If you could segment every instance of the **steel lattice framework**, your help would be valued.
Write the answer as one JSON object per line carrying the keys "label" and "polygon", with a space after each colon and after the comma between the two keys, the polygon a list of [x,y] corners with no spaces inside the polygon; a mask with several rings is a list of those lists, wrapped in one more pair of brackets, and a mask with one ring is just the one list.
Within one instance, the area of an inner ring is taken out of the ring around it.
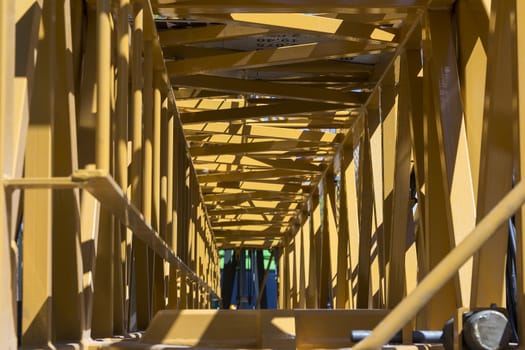
{"label": "steel lattice framework", "polygon": [[[156,343],[171,345],[284,348],[348,347],[354,344],[336,339],[339,328],[344,335],[361,320],[377,332],[355,348],[379,348],[403,327],[403,342],[411,344],[407,331],[414,329],[440,329],[450,316],[460,320],[463,310],[506,304],[506,255],[515,255],[518,333],[525,339],[522,204],[525,200],[521,182],[525,165],[525,2],[520,0],[179,0],[8,0],[0,2],[0,305],[0,349],[65,347],[66,342],[87,349],[140,347],[132,342],[115,345],[116,337],[147,329],[142,348],[149,349]],[[272,249],[279,262],[279,306],[283,313],[158,313],[162,310],[209,309],[212,299],[220,299],[219,249]],[[293,343],[280,343],[269,324],[280,317],[293,323]],[[230,343],[220,325],[231,322],[244,330],[247,343]],[[200,323],[215,324],[188,341],[177,332],[196,332]],[[509,230],[515,226],[516,249],[508,250]],[[324,323],[333,333],[322,333],[316,322]],[[320,311],[328,305],[340,310]]]}

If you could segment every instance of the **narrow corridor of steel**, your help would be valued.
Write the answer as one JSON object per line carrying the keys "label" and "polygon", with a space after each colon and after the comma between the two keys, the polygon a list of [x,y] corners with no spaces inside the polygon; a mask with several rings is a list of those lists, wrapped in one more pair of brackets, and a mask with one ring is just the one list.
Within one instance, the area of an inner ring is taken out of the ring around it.
{"label": "narrow corridor of steel", "polygon": [[[525,2],[518,0],[81,0],[9,0],[0,2],[0,339],[0,349],[39,348],[123,349],[180,346],[219,348],[341,348],[355,346],[349,335],[352,329],[377,330],[355,348],[380,348],[402,329],[402,344],[413,345],[412,330],[441,330],[447,319],[455,319],[451,344],[427,344],[427,348],[461,349],[464,314],[496,304],[505,310],[514,332],[525,339],[523,210],[525,158]],[[260,256],[255,304],[259,303],[273,259],[276,265],[279,310],[210,310],[221,303],[221,252],[225,250],[228,256]],[[262,251],[272,251],[267,267],[261,263]]]}

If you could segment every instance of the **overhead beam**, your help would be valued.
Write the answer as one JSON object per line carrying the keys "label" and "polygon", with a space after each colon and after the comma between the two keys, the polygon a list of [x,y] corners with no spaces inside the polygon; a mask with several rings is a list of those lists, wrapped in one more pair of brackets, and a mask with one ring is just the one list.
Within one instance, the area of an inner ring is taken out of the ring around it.
{"label": "overhead beam", "polygon": [[371,74],[374,69],[374,65],[370,64],[329,60],[319,60],[321,61],[309,62],[303,62],[258,68],[255,70],[264,72],[269,71],[295,72],[309,74],[343,74],[366,73]]}
{"label": "overhead beam", "polygon": [[268,33],[270,29],[258,28],[252,26],[248,26],[229,24],[219,24],[217,25],[210,25],[202,27],[183,29],[174,29],[159,32],[159,38],[162,46],[182,45],[193,43],[206,42],[218,40],[222,40]]}
{"label": "overhead beam", "polygon": [[323,145],[316,149],[298,149],[286,151],[270,151],[267,153],[262,152],[260,153],[251,153],[251,155],[260,159],[267,159],[276,160],[279,158],[293,158],[308,159],[309,162],[320,163],[326,163],[329,161],[326,159],[333,157],[335,150],[331,147]]}
{"label": "overhead beam", "polygon": [[211,182],[202,183],[204,184],[213,186],[215,184],[219,185],[237,183],[242,185],[255,182],[262,185],[270,184],[268,185],[302,186],[303,188],[307,188],[310,186],[303,186],[303,182],[307,181],[315,177],[308,174],[304,174],[303,176],[299,177],[282,177],[263,179],[256,179],[233,181]]}
{"label": "overhead beam", "polygon": [[236,220],[234,221],[217,221],[211,222],[211,223],[214,228],[217,227],[228,227],[245,226],[249,225],[268,226],[286,226],[290,225],[290,222],[284,222],[280,220],[276,222],[260,220]]}
{"label": "overhead beam", "polygon": [[280,237],[284,236],[285,232],[278,230],[271,230],[255,232],[250,230],[214,230],[215,237],[223,237],[227,238],[240,237],[244,238],[255,239],[259,237],[267,238],[268,237]]}
{"label": "overhead beam", "polygon": [[374,44],[363,42],[359,42],[339,40],[321,42],[273,48],[256,51],[239,52],[205,57],[166,62],[166,66],[168,73],[171,77],[200,74],[208,72],[224,70],[256,68],[272,65],[314,61],[321,59],[330,59],[344,57],[356,56],[369,53],[379,52],[388,48],[386,44]]}
{"label": "overhead beam", "polygon": [[335,142],[341,142],[345,135],[341,133],[334,133],[317,131],[303,130],[297,130],[292,128],[278,127],[273,127],[254,124],[245,125],[244,127],[240,125],[234,125],[224,122],[218,122],[214,123],[188,124],[183,125],[185,131],[199,132],[212,134],[241,135],[248,137],[256,137],[282,139],[290,139],[304,141]]}
{"label": "overhead beam", "polygon": [[295,84],[268,82],[260,80],[248,80],[215,76],[201,75],[195,75],[191,76],[185,76],[172,79],[172,83],[177,86],[195,87],[233,93],[254,94],[264,95],[310,101],[321,101],[329,103],[338,103],[352,105],[361,104],[365,102],[366,98],[366,94],[358,92],[341,92],[337,90],[314,88],[306,86],[299,86]]}
{"label": "overhead beam", "polygon": [[299,160],[279,159],[269,159],[253,157],[255,159],[274,168],[285,169],[290,169],[301,170],[311,172],[321,172],[325,169],[325,165],[315,165],[308,161]]}
{"label": "overhead beam", "polygon": [[251,179],[259,179],[272,178],[292,176],[305,175],[305,173],[301,171],[287,170],[266,170],[261,171],[239,171],[227,173],[222,173],[201,175],[197,176],[200,183],[212,182],[225,181],[239,181]]}
{"label": "overhead beam", "polygon": [[187,112],[180,115],[181,120],[183,124],[192,123],[215,122],[225,121],[244,120],[254,118],[260,118],[270,116],[279,116],[290,115],[323,111],[333,111],[348,108],[348,106],[334,104],[315,102],[305,102],[291,101],[262,106],[258,106],[241,108],[236,108],[225,110],[218,110],[199,112]]}
{"label": "overhead beam", "polygon": [[242,131],[243,125],[239,124],[234,124],[227,122],[216,122],[212,123],[195,123],[187,124],[183,127],[185,132],[189,130],[192,131],[197,131],[205,133],[218,134],[241,135]]}
{"label": "overhead beam", "polygon": [[230,169],[230,167],[235,167],[231,170],[235,170],[239,166],[245,167],[266,169],[270,167],[266,164],[262,162],[251,157],[244,156],[226,155],[219,156],[206,156],[194,157],[193,161],[197,168],[202,169],[203,167],[215,169],[219,167],[222,169]]}
{"label": "overhead beam", "polygon": [[355,13],[384,13],[395,12],[401,10],[406,10],[406,7],[418,7],[423,8],[428,5],[428,0],[333,0],[325,1],[307,0],[303,1],[299,0],[293,0],[284,2],[277,0],[253,0],[248,2],[241,0],[230,0],[217,2],[210,0],[197,0],[188,2],[172,1],[163,1],[157,4],[155,8],[162,9],[172,9],[182,11],[186,14],[205,13],[257,12],[320,12]]}
{"label": "overhead beam", "polygon": [[218,210],[214,209],[208,211],[208,215],[213,216],[231,215],[248,214],[264,214],[277,215],[281,214],[292,213],[296,211],[296,209],[290,210],[279,209],[271,208],[260,208],[255,207],[251,208],[246,208],[226,209]]}
{"label": "overhead beam", "polygon": [[256,200],[248,199],[246,200],[242,199],[238,201],[230,201],[216,202],[210,205],[214,209],[221,209],[244,208],[249,208],[253,207],[268,208],[274,209],[275,208],[281,208],[292,209],[297,208],[299,201],[281,201],[276,199],[274,200],[269,199],[265,200],[255,199]]}
{"label": "overhead beam", "polygon": [[296,218],[297,211],[283,212],[273,214],[271,213],[245,213],[237,214],[219,215],[211,218],[211,220],[242,220],[246,219],[255,220],[261,220],[268,221],[266,220],[274,221],[279,220],[290,221]]}
{"label": "overhead beam", "polygon": [[206,98],[186,99],[181,101],[177,101],[177,106],[179,109],[200,111],[213,110],[226,110],[245,107],[247,102],[245,99],[236,97],[236,98],[221,97],[219,98]]}
{"label": "overhead beam", "polygon": [[227,94],[221,91],[215,91],[198,89],[188,88],[178,88],[174,89],[174,93],[175,99],[179,101],[183,99],[196,98],[218,97],[222,96],[226,96]]}
{"label": "overhead beam", "polygon": [[285,193],[278,191],[273,192],[271,191],[250,191],[252,192],[230,193],[222,193],[204,194],[203,197],[205,202],[229,201],[238,200],[263,199],[291,199],[295,198],[302,199],[304,198],[304,194]]}
{"label": "overhead beam", "polygon": [[239,52],[238,50],[229,49],[220,47],[215,47],[182,45],[180,46],[170,46],[164,47],[163,52],[165,58],[169,60],[183,60],[190,59],[203,58],[215,56],[220,56],[229,54]]}
{"label": "overhead beam", "polygon": [[345,21],[341,19],[308,14],[306,13],[274,13],[262,12],[260,13],[232,13],[224,15],[207,15],[206,18],[222,21],[231,21],[249,23],[253,25],[262,26],[269,29],[305,32],[319,35],[322,34],[344,38],[367,40],[377,40],[390,42],[394,39],[395,34],[382,29],[375,25],[356,21],[357,22]]}
{"label": "overhead beam", "polygon": [[239,238],[233,239],[225,239],[223,238],[219,241],[217,241],[217,248],[220,249],[271,249],[277,247],[281,245],[281,238],[277,238],[272,238],[258,239],[252,240]]}
{"label": "overhead beam", "polygon": [[[240,136],[241,135],[216,134],[208,135],[187,133],[186,139],[193,149],[205,146],[223,145],[230,144],[228,145],[243,144],[254,144],[268,142],[308,142],[316,145],[316,149],[319,148],[321,152],[330,150],[335,144],[331,142],[314,140],[310,141],[297,140],[291,138],[285,139],[269,137],[252,137],[248,135]],[[271,155],[272,150],[268,150]]]}
{"label": "overhead beam", "polygon": [[[214,208],[221,208],[246,207],[256,206],[261,207],[274,207],[279,206],[281,207],[285,205],[290,208],[294,208],[302,203],[303,198],[293,199],[282,198],[264,199],[242,199],[226,201],[207,202],[207,204]],[[279,205],[277,205],[273,202],[278,201]],[[264,221],[268,221],[268,219],[264,219]]]}
{"label": "overhead beam", "polygon": [[[262,182],[248,181],[243,181],[239,182],[222,182],[212,183],[214,189],[223,188],[237,189],[244,190],[251,190],[255,191],[259,190],[278,191],[291,193],[295,193],[306,192],[307,186],[303,186],[295,184],[286,184]],[[205,191],[207,187],[203,186],[203,188]]]}
{"label": "overhead beam", "polygon": [[221,216],[221,219],[236,220],[242,220],[246,219],[255,220],[273,220],[271,221],[284,220],[290,221],[295,217],[295,213],[289,213],[285,214],[279,214],[275,215],[269,214],[243,214],[231,215]]}
{"label": "overhead beam", "polygon": [[259,235],[263,237],[276,232],[280,232],[282,233],[290,229],[289,228],[288,225],[269,226],[267,225],[246,225],[242,226],[233,226],[222,228],[214,228],[214,230],[220,231],[232,234],[239,234],[239,232],[250,232],[250,237],[257,236]]}
{"label": "overhead beam", "polygon": [[[323,163],[328,162],[327,158],[333,157],[335,151],[331,148],[325,146],[315,150],[299,149],[288,151],[270,151],[270,153],[251,153],[248,155],[239,155],[229,154],[193,157],[194,164],[199,164],[201,169],[203,168],[203,164],[220,164],[236,166],[243,165],[253,168],[283,168],[280,166],[269,166],[263,162],[267,159],[271,161],[281,159],[285,159],[300,158],[302,162],[308,164],[317,159],[313,166],[320,166],[315,163]],[[296,170],[302,170],[309,172],[322,171],[322,169],[315,169],[308,167],[303,169],[299,168]],[[290,169],[286,165],[283,169]],[[211,158],[217,158],[216,161]],[[231,170],[236,170],[232,168]]]}
{"label": "overhead beam", "polygon": [[343,121],[336,120],[328,115],[326,121],[321,121],[316,118],[313,114],[311,119],[300,119],[294,120],[278,121],[264,122],[264,125],[270,127],[280,127],[294,129],[350,129],[355,121],[354,118]]}
{"label": "overhead beam", "polygon": [[220,155],[225,154],[241,154],[274,151],[286,151],[301,148],[319,148],[319,143],[304,141],[295,141],[289,140],[287,141],[276,141],[258,142],[239,144],[223,144],[207,145],[196,147],[191,147],[190,152],[192,156]]}
{"label": "overhead beam", "polygon": [[253,249],[270,249],[279,246],[281,240],[275,239],[267,239],[261,242],[258,240],[243,240],[239,243],[235,243],[239,240],[232,241],[232,242],[222,239],[217,241],[217,249],[234,249],[238,248]]}
{"label": "overhead beam", "polygon": [[304,141],[334,142],[341,142],[344,136],[343,134],[337,134],[317,131],[299,130],[284,128],[272,127],[256,125],[245,125],[245,133],[250,136],[265,137],[270,137],[288,139],[292,139]]}
{"label": "overhead beam", "polygon": [[[365,72],[351,73],[344,75],[325,74],[321,73],[317,76],[301,76],[294,72],[282,73],[282,77],[275,76],[277,72],[263,72],[259,70],[256,74],[260,77],[255,77],[269,82],[288,83],[292,86],[308,86],[314,88],[329,88],[333,90],[346,91],[346,92],[356,90],[362,91],[367,90],[376,85],[376,81],[370,79],[370,74]],[[252,79],[254,78],[246,77]]]}

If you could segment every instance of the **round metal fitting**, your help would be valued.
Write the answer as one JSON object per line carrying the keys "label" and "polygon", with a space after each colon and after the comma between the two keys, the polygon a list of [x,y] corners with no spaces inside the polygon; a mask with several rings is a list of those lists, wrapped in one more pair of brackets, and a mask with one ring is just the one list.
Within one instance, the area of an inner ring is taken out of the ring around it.
{"label": "round metal fitting", "polygon": [[509,343],[511,334],[509,322],[506,316],[500,311],[493,309],[487,309],[489,310],[476,311],[464,321],[463,336],[465,342],[469,349],[474,350],[495,350],[504,349],[507,345]]}

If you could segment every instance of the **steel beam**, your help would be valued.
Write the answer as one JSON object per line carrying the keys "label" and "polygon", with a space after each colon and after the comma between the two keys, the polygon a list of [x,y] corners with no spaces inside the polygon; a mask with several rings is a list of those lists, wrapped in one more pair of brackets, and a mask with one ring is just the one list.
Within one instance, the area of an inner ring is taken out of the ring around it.
{"label": "steel beam", "polygon": [[[163,100],[161,88],[161,81],[160,72],[155,70],[153,73],[153,110],[152,114],[153,124],[152,164],[153,168],[152,175],[152,228],[157,231],[162,239],[166,241],[166,235],[165,226],[161,224],[161,219],[164,215],[163,209],[165,208],[161,200],[161,157],[162,153],[161,144],[163,140],[161,139],[162,107]],[[153,258],[152,287],[152,315],[165,308],[164,283],[164,263],[161,257],[156,256]]]}
{"label": "steel beam", "polygon": [[259,80],[250,80],[212,76],[197,74],[197,75],[177,77],[172,79],[172,83],[176,86],[192,87],[231,93],[266,95],[284,98],[291,98],[301,100],[334,103],[338,103],[348,105],[354,105],[364,103],[366,99],[365,93],[351,92],[342,92],[334,90],[315,88],[282,82],[271,82]]}
{"label": "steel beam", "polygon": [[[0,2],[0,174],[2,174],[2,183],[4,175],[18,176],[13,167],[14,161],[12,155],[13,147],[16,141],[12,139],[15,117],[13,101],[15,96],[13,88],[15,67],[15,61],[14,56],[10,54],[15,43],[15,2]],[[9,198],[3,185],[0,189],[0,282],[0,319],[3,326],[0,329],[0,347],[13,349],[17,347],[17,318],[14,306],[16,301],[16,252],[13,248],[14,233],[16,229],[11,223],[11,211],[9,207]]]}
{"label": "steel beam", "polygon": [[213,216],[233,215],[244,214],[269,214],[271,215],[284,214],[295,211],[295,209],[268,208],[261,208],[254,207],[250,208],[246,208],[224,209],[216,209],[208,211],[208,215]]}
{"label": "steel beam", "polygon": [[321,212],[319,200],[319,194],[315,193],[309,204],[309,211],[310,217],[309,224],[310,252],[309,257],[310,263],[308,287],[307,288],[307,308],[317,308],[321,307],[319,300],[320,272],[320,251],[321,247],[319,237],[320,237],[321,223]]}
{"label": "steel beam", "polygon": [[353,40],[372,40],[391,42],[396,35],[367,23],[346,21],[338,18],[334,18],[304,13],[230,13],[228,17],[232,20],[238,22],[261,26],[278,31],[286,30],[320,35],[325,35]]}
{"label": "steel beam", "polygon": [[253,119],[274,116],[282,116],[316,112],[323,111],[334,111],[348,108],[343,105],[314,102],[302,102],[292,101],[267,105],[241,108],[235,108],[227,110],[196,112],[191,112],[181,113],[181,120],[184,124],[193,123],[217,122],[239,120]]}
{"label": "steel beam", "polygon": [[305,173],[301,171],[287,170],[264,170],[260,171],[246,171],[228,172],[224,172],[201,175],[197,176],[200,183],[212,182],[227,181],[238,181],[260,179],[265,179],[287,177],[291,177],[296,176],[305,175]]}
{"label": "steel beam", "polygon": [[[517,64],[514,43],[512,42],[515,18],[511,2],[492,2],[490,27],[495,29],[490,32],[487,53],[486,96],[483,121],[483,130],[477,210],[477,217],[478,223],[495,206],[512,187],[515,142],[513,137],[508,137],[515,134],[514,125],[517,119],[517,109],[514,97],[516,89],[516,70]],[[487,246],[482,248],[474,257],[473,276],[471,296],[471,307],[485,305],[492,302],[503,305],[505,299],[504,282],[505,257],[507,248],[508,226],[504,225],[498,230],[498,234],[493,237]],[[507,64],[492,64],[492,62],[510,62]]]}
{"label": "steel beam", "polygon": [[156,6],[160,9],[175,9],[183,11],[184,14],[188,15],[196,13],[218,13],[245,12],[297,12],[298,10],[306,12],[326,12],[357,13],[386,13],[395,12],[399,9],[409,7],[417,8],[418,7],[422,8],[428,6],[428,0],[375,0],[371,1],[363,0],[353,0],[349,1],[339,0],[334,0],[321,3],[312,0],[304,1],[291,1],[284,3],[275,0],[269,1],[265,1],[259,0],[246,3],[239,0],[231,0],[227,2],[219,4],[213,2],[209,0],[194,1],[181,3],[165,1]]}
{"label": "steel beam", "polygon": [[241,37],[265,34],[269,32],[269,29],[260,28],[256,28],[249,26],[230,24],[215,24],[201,27],[182,29],[175,29],[159,32],[159,40],[161,45],[165,46],[180,45],[184,45],[197,43],[231,39]]}
{"label": "steel beam", "polygon": [[[525,245],[523,220],[520,227],[518,224],[517,237],[517,296],[518,294],[517,303],[518,333],[521,338],[525,334],[525,316],[524,312],[525,292],[525,260]],[[520,180],[525,177],[525,92],[525,66],[522,61],[517,61],[518,96],[519,106],[518,104],[519,132],[519,152],[520,174]],[[523,57],[525,54],[525,8],[523,2],[516,1],[516,57]],[[522,221],[525,216],[525,210],[523,206],[519,215]]]}
{"label": "steel beam", "polygon": [[358,200],[359,224],[359,252],[358,275],[357,308],[367,308],[370,302],[369,297],[370,280],[371,276],[371,241],[372,235],[374,195],[373,191],[372,166],[369,133],[366,130],[360,145],[358,185],[357,196]]}
{"label": "steel beam", "polygon": [[[55,339],[59,341],[66,340],[80,342],[84,340],[87,327],[86,323],[83,284],[83,264],[81,250],[80,211],[80,194],[78,190],[63,189],[54,191],[53,196],[53,244],[52,249],[53,253],[53,313],[55,332]],[[53,152],[54,156],[53,175],[58,176],[68,176],[78,168],[78,154],[76,134],[77,124],[75,96],[69,92],[75,91],[75,79],[73,55],[69,56],[56,54],[56,61],[55,94],[54,147]],[[69,20],[73,14],[70,1],[65,1],[63,6],[56,6],[56,45],[57,52],[73,51],[72,34],[73,28]]]}
{"label": "steel beam", "polygon": [[[129,0],[120,0],[118,9],[117,28],[116,28],[118,40],[117,77],[116,115],[115,126],[115,178],[119,185],[127,194],[130,198],[128,168],[128,116],[131,116],[130,99],[130,73],[130,28],[128,20],[131,13],[131,5]],[[118,228],[120,236],[120,242],[115,242],[116,251],[115,255],[120,256],[120,261],[115,266],[121,266],[122,276],[121,288],[116,280],[117,287],[115,292],[117,301],[120,298],[123,302],[122,310],[115,313],[114,327],[116,332],[126,333],[129,323],[130,308],[131,262],[132,246],[131,248],[132,233],[125,226],[121,225]],[[125,249],[118,254],[117,252],[121,244],[125,244]]]}
{"label": "steel beam", "polygon": [[341,177],[345,178],[344,182],[346,195],[346,206],[347,210],[343,212],[344,206],[341,206],[341,215],[346,217],[349,223],[349,259],[349,274],[348,281],[349,279],[350,306],[355,308],[357,301],[357,294],[359,250],[360,239],[359,232],[359,220],[358,209],[357,190],[356,167],[355,161],[353,158],[353,147],[343,148],[343,161]]}
{"label": "steel beam", "polygon": [[[444,191],[449,192],[450,204],[450,214],[453,227],[451,240],[455,244],[459,243],[463,238],[475,225],[475,205],[472,184],[466,131],[462,113],[460,90],[457,78],[449,78],[458,76],[455,54],[455,48],[452,34],[450,30],[452,26],[449,11],[431,11],[429,15],[433,56],[432,76],[435,84],[439,82],[439,86],[434,86],[434,100],[438,115],[438,142],[443,143],[442,150],[445,162],[444,166],[447,176]],[[456,282],[457,286],[458,298],[463,306],[467,305],[469,300],[472,269],[472,261],[460,270]],[[443,99],[443,88],[448,92],[448,98]],[[446,73],[443,67],[447,67]]]}
{"label": "steel beam", "polygon": [[[449,211],[446,210],[449,202],[448,195],[444,188],[447,174],[443,164],[441,155],[443,150],[440,146],[438,135],[437,107],[434,96],[437,86],[434,79],[432,68],[431,55],[427,54],[423,58],[423,104],[424,108],[423,127],[424,142],[427,145],[424,164],[425,171],[424,204],[424,221],[425,227],[423,231],[425,235],[425,262],[424,267],[431,269],[444,258],[451,248],[450,235],[452,231]],[[424,311],[426,315],[425,327],[432,328],[447,320],[456,307],[454,300],[457,296],[454,283],[449,281],[434,297]],[[446,232],[450,233],[445,237],[440,234]],[[425,45],[424,50],[430,50],[429,46]]]}
{"label": "steel beam", "polygon": [[409,117],[410,99],[408,86],[409,82],[408,70],[406,57],[402,55],[400,65],[399,94],[396,115],[397,119],[396,124],[394,167],[392,197],[392,214],[390,240],[389,239],[390,246],[385,249],[390,249],[387,294],[387,307],[392,308],[402,300],[406,292],[405,261],[407,236],[408,236],[409,199],[410,181],[410,166],[411,148],[409,122]]}
{"label": "steel beam", "polygon": [[[97,109],[96,113],[97,117],[95,141],[95,163],[99,169],[110,170],[111,156],[111,124],[110,85],[114,78],[111,66],[111,25],[110,0],[97,0],[96,13],[97,17],[96,26],[97,58],[96,103]],[[103,209],[100,214],[98,239],[94,240],[97,247],[94,276],[93,313],[93,321],[91,328],[94,337],[106,337],[113,334],[113,311],[114,301],[113,297],[114,279],[114,266],[113,255],[114,251],[113,226],[112,217]]]}
{"label": "steel beam", "polygon": [[[25,192],[24,205],[25,216],[23,242],[23,260],[26,262],[22,278],[23,288],[22,297],[24,301],[23,310],[21,336],[21,345],[48,348],[52,348],[52,329],[53,325],[52,302],[52,230],[53,224],[52,191],[47,189],[37,189]],[[42,176],[47,177],[52,176],[53,168],[53,147],[54,101],[53,97],[54,86],[53,82],[56,66],[55,53],[56,23],[55,18],[56,2],[52,0],[43,3],[40,29],[46,28],[46,35],[39,40],[33,85],[38,88],[52,93],[36,95],[31,99],[29,124],[25,158],[25,177]],[[7,231],[5,233],[10,239],[14,238]]]}
{"label": "steel beam", "polygon": [[318,143],[307,141],[293,141],[278,141],[258,142],[235,144],[209,145],[194,147],[190,148],[190,152],[192,156],[207,156],[212,155],[235,154],[249,154],[262,152],[285,151],[291,151],[304,148],[309,149],[316,149],[320,147]]}
{"label": "steel beam", "polygon": [[389,49],[387,45],[383,44],[373,44],[340,40],[341,41],[331,41],[266,49],[258,51],[253,51],[241,52],[175,61],[166,62],[168,74],[172,77],[199,74],[208,72],[224,70],[257,68],[266,67],[272,65],[314,61],[321,59],[331,59],[343,57],[353,57],[365,54],[370,54],[384,51]]}

